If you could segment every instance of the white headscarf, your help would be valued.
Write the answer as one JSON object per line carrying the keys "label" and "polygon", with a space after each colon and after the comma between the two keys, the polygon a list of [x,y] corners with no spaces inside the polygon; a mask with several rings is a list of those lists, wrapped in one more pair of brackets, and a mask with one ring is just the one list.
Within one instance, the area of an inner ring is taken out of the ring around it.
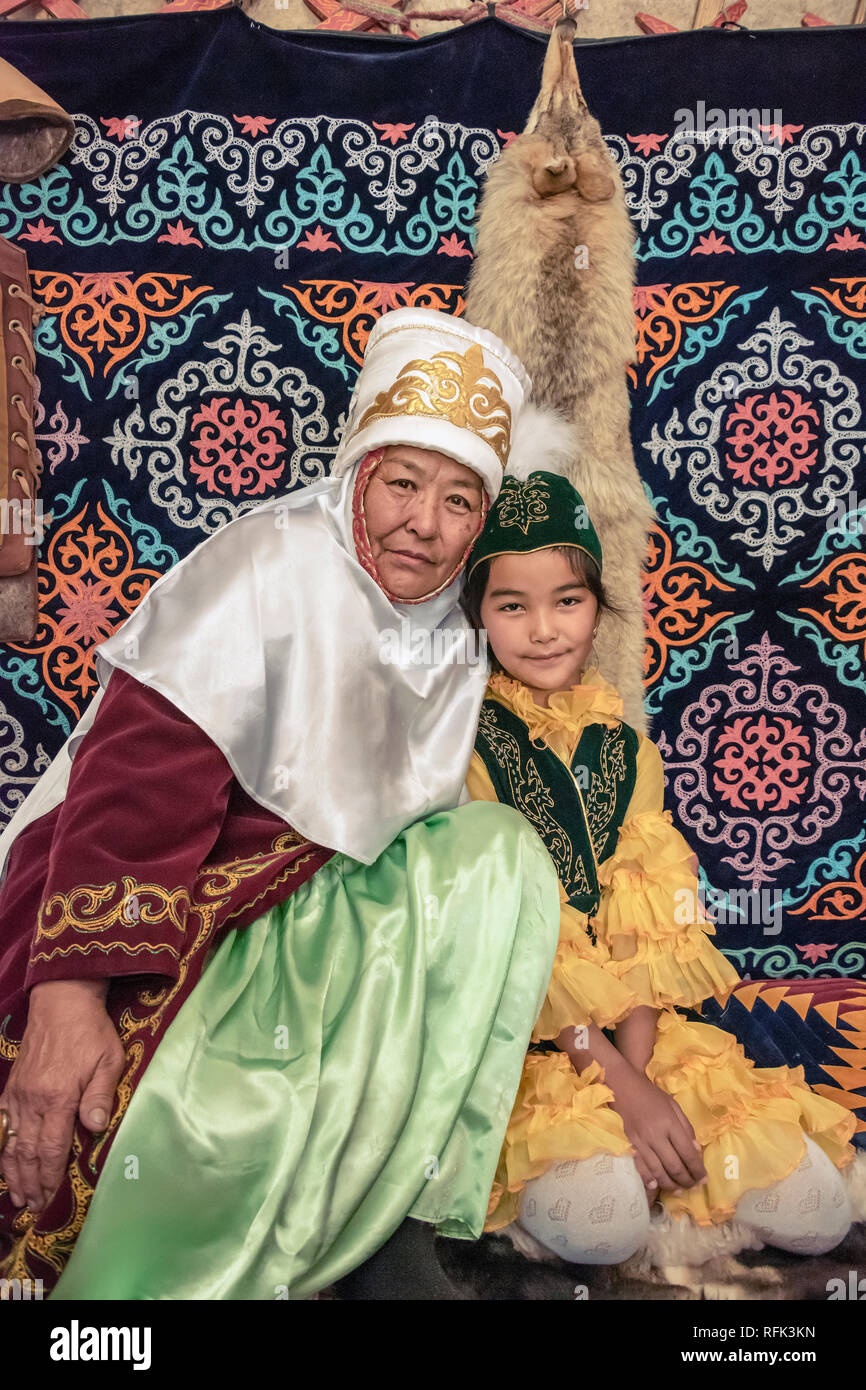
{"label": "white headscarf", "polygon": [[[392,602],[358,558],[353,537],[353,498],[358,470],[368,451],[400,441],[441,451],[476,470],[492,502],[497,494],[514,431],[531,384],[519,362],[494,334],[436,311],[400,309],[382,316],[372,331],[332,476],[240,516],[208,538],[155,583],[130,618],[96,650],[96,670],[103,690],[114,666],[163,695],[197,724],[222,751],[244,790],[310,840],[369,864],[412,822],[458,805],[488,674],[486,655],[459,606],[464,573],[427,601]],[[97,695],[76,730],[1,838],[3,854],[22,827],[65,796],[71,756],[96,713]]]}
{"label": "white headscarf", "polygon": [[123,626],[97,649],[98,677],[104,686],[114,665],[171,700],[221,748],[244,790],[310,840],[370,864],[404,827],[434,811],[456,805],[470,755],[488,671],[485,653],[468,665],[475,652],[474,636],[458,604],[463,575],[426,604],[392,604],[354,555],[351,518],[356,465],[343,477],[273,501],[230,522],[161,578]]}

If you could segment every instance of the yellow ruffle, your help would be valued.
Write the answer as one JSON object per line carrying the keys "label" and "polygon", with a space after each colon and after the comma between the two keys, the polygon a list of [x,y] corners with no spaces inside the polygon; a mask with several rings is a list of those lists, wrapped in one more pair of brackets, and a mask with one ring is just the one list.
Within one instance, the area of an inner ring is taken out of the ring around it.
{"label": "yellow ruffle", "polygon": [[519,1194],[526,1181],[543,1173],[553,1161],[584,1159],[602,1151],[617,1154],[632,1152],[618,1114],[611,1108],[612,1092],[604,1083],[602,1069],[594,1062],[579,1075],[564,1052],[528,1054],[501,1152],[489,1203],[485,1231],[500,1229],[518,1217]]}
{"label": "yellow ruffle", "polygon": [[803,1067],[757,1068],[733,1036],[714,1026],[689,1022],[670,1011],[659,1016],[657,1037],[647,1076],[678,1102],[696,1133],[709,1181],[703,1186],[661,1196],[665,1208],[674,1215],[688,1212],[699,1225],[712,1225],[731,1218],[740,1196],[749,1190],[764,1189],[796,1169],[805,1152],[804,1135],[808,1134],[840,1169],[854,1159],[854,1148],[848,1143],[857,1123],[854,1116],[841,1106],[814,1093],[805,1082]]}
{"label": "yellow ruffle", "polygon": [[532,1035],[532,1041],[556,1039],[563,1029],[593,1023],[602,1028],[611,1027],[632,1012],[641,1002],[634,992],[606,969],[607,953],[594,944],[589,936],[587,915],[569,904],[564,889],[560,886],[561,907],[559,944],[545,1001]]}
{"label": "yellow ruffle", "polygon": [[660,1008],[672,1006],[693,1007],[712,994],[722,1002],[740,980],[735,969],[708,939],[716,933],[700,905],[698,881],[691,869],[692,852],[672,822],[671,812],[645,812],[632,817],[621,827],[616,850],[598,869],[603,892],[594,923],[599,938],[610,954],[606,969],[633,990],[641,1003]]}
{"label": "yellow ruffle", "polygon": [[[678,1194],[663,1192],[661,1200],[671,1214],[689,1213],[698,1224],[708,1226],[728,1220],[744,1192],[766,1188],[796,1169],[805,1152],[804,1135],[809,1135],[840,1169],[853,1160],[855,1150],[849,1142],[857,1123],[845,1108],[814,1093],[806,1084],[802,1067],[757,1068],[734,1037],[713,1026],[688,1022],[672,1011],[660,1014],[655,1048],[646,1072],[650,1080],[675,1099],[685,1113],[700,1144],[709,1182]],[[528,1054],[493,1185],[485,1230],[499,1229],[517,1218],[521,1187],[555,1162],[584,1159],[600,1152],[615,1154],[633,1152],[598,1063],[593,1063],[578,1076],[565,1053]]]}
{"label": "yellow ruffle", "polygon": [[568,759],[578,736],[588,723],[618,724],[623,716],[622,699],[615,687],[604,678],[595,666],[584,671],[581,682],[564,691],[550,693],[548,708],[537,705],[528,687],[502,672],[493,673],[488,682],[487,693],[494,696],[515,713],[527,726],[529,738],[544,740],[561,757]]}

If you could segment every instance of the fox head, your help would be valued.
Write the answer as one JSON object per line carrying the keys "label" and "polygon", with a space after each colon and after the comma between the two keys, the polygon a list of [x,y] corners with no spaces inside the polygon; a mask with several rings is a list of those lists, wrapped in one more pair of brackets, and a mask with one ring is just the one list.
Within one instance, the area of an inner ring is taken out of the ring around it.
{"label": "fox head", "polygon": [[600,202],[614,197],[615,187],[610,158],[598,122],[589,111],[581,89],[574,56],[573,40],[576,26],[572,18],[558,20],[551,33],[544,62],[541,87],[523,132],[523,136],[535,136],[551,145],[549,157],[532,169],[532,184],[539,196],[548,197],[574,188],[587,202]]}

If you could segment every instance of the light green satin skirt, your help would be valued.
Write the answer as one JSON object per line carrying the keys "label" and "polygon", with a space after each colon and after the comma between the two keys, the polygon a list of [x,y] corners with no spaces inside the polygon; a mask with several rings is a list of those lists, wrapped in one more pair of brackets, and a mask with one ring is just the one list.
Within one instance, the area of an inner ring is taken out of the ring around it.
{"label": "light green satin skirt", "polygon": [[80,1235],[53,1299],[301,1299],[339,1279],[376,1251],[407,1216],[433,1224],[444,1235],[475,1239],[482,1233],[493,1177],[531,1034],[549,982],[559,935],[558,876],[540,838],[514,809],[477,801],[411,826],[369,867],[338,854],[283,903],[224,938],[157,1049],[118,1129]]}

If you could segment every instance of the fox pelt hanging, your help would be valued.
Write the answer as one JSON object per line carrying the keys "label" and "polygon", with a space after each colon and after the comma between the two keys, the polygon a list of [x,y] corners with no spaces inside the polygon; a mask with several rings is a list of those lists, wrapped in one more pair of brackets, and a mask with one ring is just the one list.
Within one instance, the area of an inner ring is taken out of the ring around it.
{"label": "fox pelt hanging", "polygon": [[622,616],[603,615],[595,645],[599,668],[622,694],[625,720],[644,734],[649,728],[643,701],[644,627],[641,576],[654,511],[638,476],[631,445],[626,367],[635,357],[632,291],[635,275],[634,237],[619,173],[581,91],[573,51],[574,20],[562,19],[554,26],[547,49],[540,90],[525,127],[489,170],[478,207],[476,255],[468,279],[465,318],[498,334],[521,359],[533,380],[532,402],[563,413],[573,444],[565,471],[584,498],[602,544],[605,588]]}

